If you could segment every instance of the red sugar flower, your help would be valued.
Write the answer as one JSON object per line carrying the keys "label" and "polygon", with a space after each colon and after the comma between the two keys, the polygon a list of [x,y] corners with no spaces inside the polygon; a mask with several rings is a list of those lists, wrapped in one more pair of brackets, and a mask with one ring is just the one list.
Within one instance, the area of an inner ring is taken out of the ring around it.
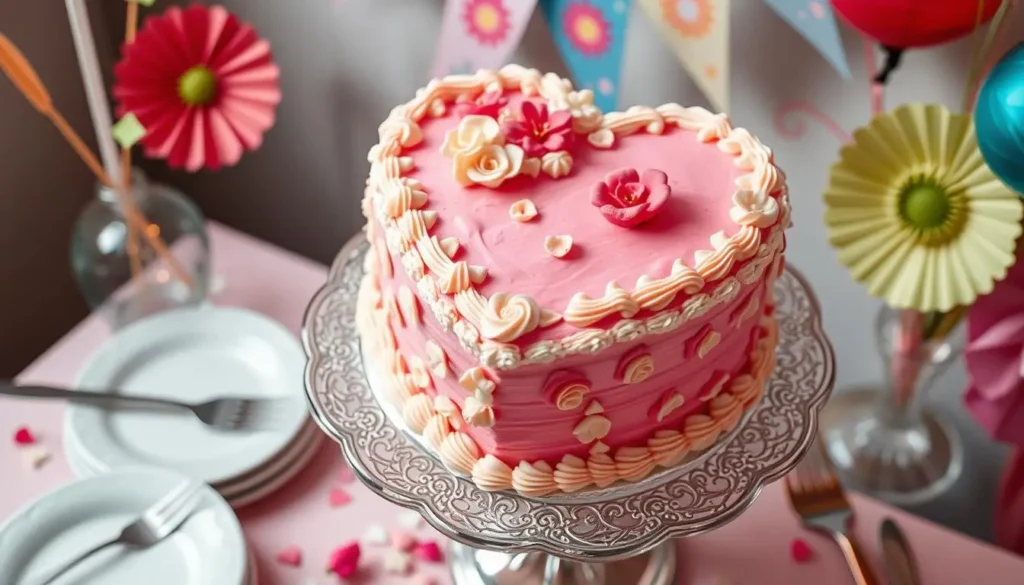
{"label": "red sugar flower", "polygon": [[641,177],[636,170],[631,168],[617,171],[606,176],[604,181],[595,185],[592,190],[591,203],[596,206],[609,222],[622,227],[632,227],[648,220],[655,216],[667,201],[671,193],[665,173],[655,169],[646,170]]}
{"label": "red sugar flower", "polygon": [[549,114],[547,104],[525,100],[519,104],[519,115],[504,122],[502,130],[508,142],[522,147],[527,157],[540,157],[547,153],[565,150],[572,144],[572,116],[569,111],[561,110]]}
{"label": "red sugar flower", "polygon": [[118,102],[120,115],[133,113],[147,131],[141,142],[147,156],[167,159],[169,166],[194,171],[204,167],[213,169],[237,163],[244,151],[257,149],[262,144],[262,136],[274,123],[276,106],[280,101],[279,70],[273,61],[269,44],[258,36],[255,30],[222,7],[196,4],[184,9],[173,7],[161,15],[148,18],[134,42],[125,46],[123,59],[115,68],[116,82],[113,93]]}
{"label": "red sugar flower", "polygon": [[470,115],[477,115],[486,116],[497,119],[499,117],[501,109],[509,102],[508,97],[504,96],[501,90],[492,90],[475,97],[468,94],[463,94],[459,96],[454,107],[455,113],[460,117],[464,117]]}

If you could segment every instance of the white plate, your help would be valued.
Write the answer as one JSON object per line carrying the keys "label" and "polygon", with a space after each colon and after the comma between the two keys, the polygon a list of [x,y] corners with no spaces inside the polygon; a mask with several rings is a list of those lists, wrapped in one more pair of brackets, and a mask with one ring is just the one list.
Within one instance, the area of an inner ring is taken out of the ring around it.
{"label": "white plate", "polygon": [[[309,464],[319,451],[325,436],[314,423],[310,422],[296,441],[281,454],[255,473],[237,482],[215,487],[216,491],[222,495],[235,510],[257,502],[271,495],[299,474]],[[65,457],[74,474],[81,478],[93,477],[105,472],[90,467],[83,459],[76,443],[65,441],[64,449]]]}
{"label": "white plate", "polygon": [[[0,528],[0,583],[7,585],[32,585],[62,563],[99,543],[117,536],[121,529],[185,480],[185,476],[165,470],[136,468],[78,481],[53,491],[26,506]],[[201,486],[205,493],[199,509],[170,537],[146,550],[128,551],[118,546],[102,551],[64,577],[62,582],[86,585],[244,585],[247,578],[247,549],[238,520],[226,502],[210,488]]]}
{"label": "white plate", "polygon": [[239,309],[204,307],[166,312],[130,325],[111,338],[84,368],[76,385],[87,390],[115,389],[130,394],[170,397],[194,403],[221,396],[288,397],[276,414],[282,423],[277,431],[246,433],[219,432],[206,426],[188,412],[160,413],[126,410],[107,410],[81,405],[69,406],[65,421],[66,442],[77,443],[83,463],[98,471],[146,464],[173,469],[208,484],[221,484],[256,470],[277,455],[295,439],[309,418],[302,385],[305,357],[295,337],[277,323],[255,313]]}
{"label": "white plate", "polygon": [[315,451],[319,446],[319,438],[325,436],[314,423],[310,422],[303,430],[294,442],[265,466],[254,472],[229,483],[212,486],[229,501],[239,494],[251,491],[273,480],[289,470],[309,451]]}
{"label": "white plate", "polygon": [[290,481],[296,477],[306,468],[319,452],[324,438],[323,434],[318,431],[312,446],[304,450],[295,461],[279,474],[266,482],[247,491],[232,496],[229,500],[230,505],[235,509],[240,509],[268,497],[283,487]]}

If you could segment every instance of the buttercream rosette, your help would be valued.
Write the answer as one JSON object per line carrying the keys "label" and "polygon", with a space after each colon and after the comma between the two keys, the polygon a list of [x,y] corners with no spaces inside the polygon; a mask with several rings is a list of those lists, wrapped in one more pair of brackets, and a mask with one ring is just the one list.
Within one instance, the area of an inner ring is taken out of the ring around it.
{"label": "buttercream rosette", "polygon": [[991,294],[979,298],[968,315],[968,342],[965,359],[969,378],[969,385],[964,400],[967,408],[977,420],[995,439],[1024,446],[1024,263],[1018,261]]}
{"label": "buttercream rosette", "polygon": [[989,293],[1013,261],[1024,205],[989,169],[979,151],[972,116],[952,113],[940,104],[910,104],[878,116],[854,134],[854,141],[842,149],[840,159],[831,167],[830,180],[824,194],[829,241],[856,280],[866,285],[871,294],[882,298],[893,307],[923,311],[948,311],[957,306],[969,306],[978,295]]}

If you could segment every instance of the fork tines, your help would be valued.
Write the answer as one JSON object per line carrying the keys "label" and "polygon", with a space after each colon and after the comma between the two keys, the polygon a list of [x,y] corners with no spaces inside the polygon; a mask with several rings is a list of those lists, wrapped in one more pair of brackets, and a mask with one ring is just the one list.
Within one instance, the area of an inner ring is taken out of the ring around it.
{"label": "fork tines", "polygon": [[262,398],[258,399],[244,398],[229,398],[224,401],[220,418],[226,427],[235,430],[275,430],[281,425],[281,411],[285,406],[288,400],[281,398]]}

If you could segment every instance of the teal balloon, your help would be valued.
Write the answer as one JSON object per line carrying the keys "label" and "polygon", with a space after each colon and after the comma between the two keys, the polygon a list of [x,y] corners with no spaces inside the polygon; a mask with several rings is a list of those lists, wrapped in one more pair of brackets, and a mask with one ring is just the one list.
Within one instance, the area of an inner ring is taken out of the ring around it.
{"label": "teal balloon", "polygon": [[1024,198],[1024,43],[1021,43],[1006,54],[993,69],[980,90],[975,109],[975,118],[977,138],[982,155],[994,173],[1020,195]]}

